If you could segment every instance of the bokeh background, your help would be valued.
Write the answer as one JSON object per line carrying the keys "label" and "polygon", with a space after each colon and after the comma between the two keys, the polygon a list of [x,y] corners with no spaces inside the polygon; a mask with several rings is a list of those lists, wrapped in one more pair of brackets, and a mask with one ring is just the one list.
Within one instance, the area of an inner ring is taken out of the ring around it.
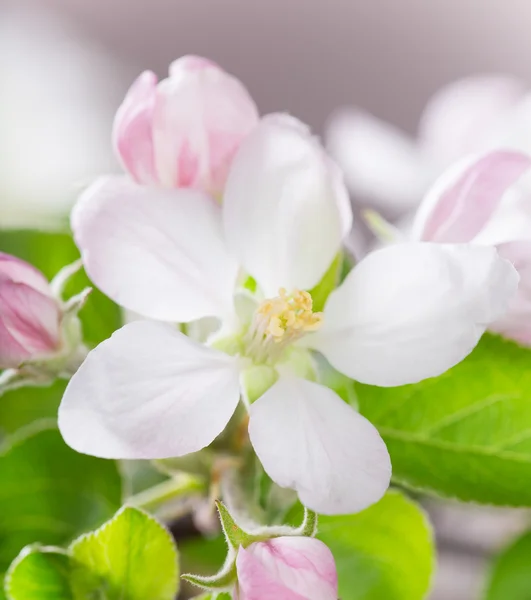
{"label": "bokeh background", "polygon": [[[209,56],[245,82],[263,112],[289,111],[310,124],[322,136],[331,113],[353,103],[413,134],[425,102],[441,86],[458,78],[478,73],[515,75],[531,83],[531,3],[527,0],[429,0],[113,0],[0,0],[0,228],[35,226],[52,230],[66,223],[68,209],[79,191],[98,173],[120,170],[110,148],[110,129],[114,112],[130,83],[140,71],[149,67],[163,77],[172,59],[191,53]],[[522,512],[443,504],[430,500],[425,503],[435,523],[440,553],[440,565],[431,600],[472,600],[479,595],[490,556],[526,525],[527,516]]]}

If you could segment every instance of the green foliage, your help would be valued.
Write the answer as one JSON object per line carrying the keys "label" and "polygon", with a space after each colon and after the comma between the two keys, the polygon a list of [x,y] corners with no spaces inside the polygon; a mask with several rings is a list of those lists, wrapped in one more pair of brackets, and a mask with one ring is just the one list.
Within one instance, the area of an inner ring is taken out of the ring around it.
{"label": "green foliage", "polygon": [[25,548],[11,566],[5,580],[5,589],[9,600],[174,600],[179,587],[178,557],[174,542],[167,530],[148,514],[136,508],[125,507],[99,529],[74,541],[67,551],[36,546]]}
{"label": "green foliage", "polygon": [[23,546],[37,541],[46,544],[59,544],[70,541],[75,535],[99,525],[115,513],[121,503],[121,479],[115,462],[103,460],[76,453],[65,444],[55,426],[47,424],[37,424],[23,430],[9,439],[0,455],[0,478],[2,491],[0,495],[0,571],[4,571]]}
{"label": "green foliage", "polygon": [[497,558],[492,568],[486,593],[485,600],[531,600],[531,532],[527,532],[502,552]]}
{"label": "green foliage", "polygon": [[389,491],[381,501],[358,514],[345,516],[320,516],[319,521],[319,532],[317,537],[329,546],[335,558],[339,576],[339,596],[344,600],[422,600],[429,590],[435,559],[434,541],[430,524],[421,509],[412,501],[397,491]]}
{"label": "green foliage", "polygon": [[110,600],[174,600],[178,586],[178,558],[174,543],[168,531],[153,518],[144,512],[132,507],[125,507],[110,521],[93,533],[83,536],[71,545],[70,550],[74,565],[71,580],[75,598],[103,598]]}
{"label": "green foliage", "polygon": [[[63,233],[55,233],[36,231],[0,231],[0,251],[15,255],[38,267],[50,281],[63,267],[76,261],[79,257],[79,253],[70,235]],[[110,300],[94,288],[79,314],[83,326],[84,340],[87,345],[96,345],[111,335],[122,324],[120,309]],[[67,298],[82,291],[85,287],[93,287],[84,272],[82,271],[75,275],[66,287],[65,294]]]}
{"label": "green foliage", "polygon": [[461,363],[440,377],[397,388],[380,388],[357,384],[356,389],[361,413],[377,426],[387,445],[392,459],[394,480],[401,484],[468,501],[515,506],[531,506],[531,361],[531,351],[492,335],[485,335],[475,351]]}
{"label": "green foliage", "polygon": [[6,435],[11,434],[25,426],[42,419],[55,419],[61,399],[67,384],[66,380],[56,380],[52,385],[45,387],[25,387],[9,391],[3,394],[0,399],[0,435]]}
{"label": "green foliage", "polygon": [[70,559],[62,549],[37,546],[25,548],[12,565],[6,578],[6,593],[11,600],[72,600],[72,594],[69,581],[70,573]]}

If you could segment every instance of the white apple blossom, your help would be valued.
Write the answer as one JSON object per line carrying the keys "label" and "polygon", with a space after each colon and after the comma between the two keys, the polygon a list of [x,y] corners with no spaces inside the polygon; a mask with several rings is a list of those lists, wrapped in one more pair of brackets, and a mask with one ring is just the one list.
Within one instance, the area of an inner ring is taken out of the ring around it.
{"label": "white apple blossom", "polygon": [[249,411],[249,439],[269,476],[279,485],[296,489],[302,502],[315,511],[331,514],[357,512],[381,498],[389,484],[391,469],[388,451],[374,426],[320,382],[312,355],[319,352],[337,369],[355,380],[382,386],[402,385],[440,374],[466,357],[489,324],[503,314],[519,280],[511,264],[497,255],[495,248],[423,243],[404,244],[375,252],[357,265],[328,299],[321,314],[314,312],[309,291],[322,279],[350,230],[352,217],[342,178],[304,126],[294,119],[279,115],[264,118],[243,142],[231,167],[221,207],[202,191],[142,187],[125,178],[105,178],[86,191],[74,211],[72,225],[88,273],[96,285],[122,306],[159,321],[186,322],[216,315],[221,329],[203,345],[165,322],[139,321],[125,326],[91,352],[67,388],[59,413],[59,426],[68,445],[81,452],[108,458],[165,458],[201,450],[223,431],[242,397]]}

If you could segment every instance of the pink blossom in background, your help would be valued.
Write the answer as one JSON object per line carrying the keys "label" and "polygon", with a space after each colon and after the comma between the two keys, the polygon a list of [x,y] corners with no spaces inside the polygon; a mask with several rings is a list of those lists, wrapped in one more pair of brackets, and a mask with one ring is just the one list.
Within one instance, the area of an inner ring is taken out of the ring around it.
{"label": "pink blossom in background", "polygon": [[329,150],[344,171],[347,183],[356,201],[363,205],[373,207],[392,220],[400,218],[416,208],[432,183],[451,164],[470,153],[503,148],[531,151],[531,98],[522,83],[509,77],[497,76],[478,76],[459,80],[443,88],[430,99],[421,117],[416,139],[390,124],[380,120],[365,111],[355,108],[346,108],[336,113],[330,121],[327,138]]}
{"label": "pink blossom in background", "polygon": [[60,326],[61,312],[59,304],[53,296],[47,280],[38,270],[24,261],[8,254],[0,253],[0,369],[15,368],[28,360],[47,356],[57,351],[60,345]]}
{"label": "pink blossom in background", "polygon": [[421,203],[414,220],[412,234],[415,240],[445,243],[471,242],[475,244],[495,246],[501,256],[512,262],[520,276],[518,293],[511,303],[507,314],[491,325],[490,329],[524,344],[531,345],[531,192],[524,176],[530,173],[531,157],[518,152],[508,151],[496,151],[462,160],[448,170],[440,177]]}
{"label": "pink blossom in background", "polygon": [[268,541],[255,543],[246,548],[240,548],[237,556],[238,600],[338,600],[338,587],[336,567],[332,553],[324,543],[316,539],[305,537],[279,537]]}
{"label": "pink blossom in background", "polygon": [[159,82],[153,72],[147,71],[140,75],[128,92],[115,117],[113,137],[115,149],[125,168],[137,183],[147,185],[159,185],[169,188],[193,188],[217,196],[222,193],[231,163],[240,144],[260,119],[255,103],[241,82],[207,59],[193,56],[185,56],[171,63],[169,77]]}

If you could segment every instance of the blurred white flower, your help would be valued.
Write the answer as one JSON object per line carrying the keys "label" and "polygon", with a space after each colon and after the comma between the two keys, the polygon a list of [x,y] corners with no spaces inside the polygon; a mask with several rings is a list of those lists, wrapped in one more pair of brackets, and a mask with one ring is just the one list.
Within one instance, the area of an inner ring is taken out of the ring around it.
{"label": "blurred white flower", "polygon": [[109,134],[113,113],[114,87],[118,85],[117,71],[103,51],[87,42],[78,31],[71,30],[69,23],[35,7],[26,10],[11,5],[0,10],[0,76],[2,83],[2,97],[0,105],[0,227],[25,227],[56,228],[67,223],[68,212],[81,187],[103,170],[109,170],[113,164]]}
{"label": "blurred white flower", "polygon": [[479,76],[460,80],[442,88],[428,103],[422,115],[416,139],[393,126],[357,108],[348,108],[337,112],[330,121],[327,137],[328,148],[344,171],[347,184],[359,204],[374,208],[392,220],[403,217],[416,208],[431,184],[452,163],[470,153],[499,148],[515,149],[531,153],[531,97],[521,82],[507,77],[495,76]]}

